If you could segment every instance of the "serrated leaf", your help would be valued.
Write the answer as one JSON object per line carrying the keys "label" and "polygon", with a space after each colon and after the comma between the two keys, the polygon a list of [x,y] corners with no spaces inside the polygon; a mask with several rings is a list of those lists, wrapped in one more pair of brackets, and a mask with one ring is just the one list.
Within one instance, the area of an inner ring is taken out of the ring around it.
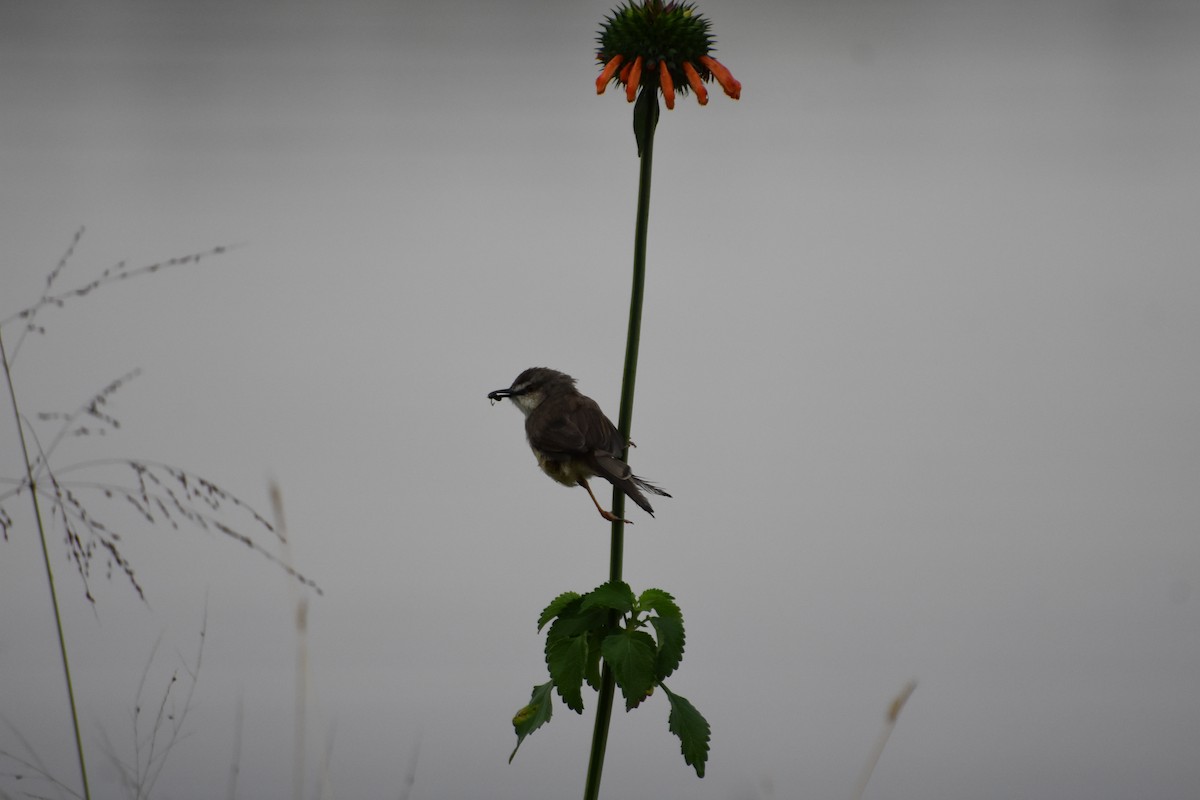
{"label": "serrated leaf", "polygon": [[581,610],[577,605],[569,604],[552,623],[546,635],[548,643],[553,640],[584,635],[590,632],[602,632],[609,628],[608,611],[601,609]]}
{"label": "serrated leaf", "polygon": [[551,719],[552,713],[552,691],[553,681],[533,687],[530,703],[519,710],[513,719],[514,728],[518,738],[517,744],[510,755],[509,762],[510,764],[524,739]]}
{"label": "serrated leaf", "polygon": [[693,766],[698,777],[703,778],[708,755],[711,729],[707,721],[693,705],[683,697],[672,693],[664,684],[659,684],[667,696],[670,706],[668,721],[669,730],[681,740],[681,750],[686,764]]}
{"label": "serrated leaf", "polygon": [[661,589],[652,588],[643,591],[638,600],[637,607],[643,611],[652,611],[660,617],[682,619],[682,614],[672,595]]}
{"label": "serrated leaf", "polygon": [[622,581],[605,583],[583,596],[581,606],[581,610],[600,608],[611,610],[624,614],[632,610],[636,599],[630,586]]}
{"label": "serrated leaf", "polygon": [[578,636],[548,641],[546,648],[546,663],[553,682],[564,702],[569,708],[579,713],[583,712],[582,685],[587,667],[588,655],[587,635]]}
{"label": "serrated leaf", "polygon": [[590,632],[588,636],[588,653],[585,671],[585,679],[592,688],[599,691],[601,683],[601,656],[602,636],[596,632]]}
{"label": "serrated leaf", "polygon": [[656,650],[654,640],[648,633],[623,629],[606,637],[603,641],[601,648],[605,662],[609,665],[625,699],[627,711],[636,707],[649,695],[656,683],[655,668]]}
{"label": "serrated leaf", "polygon": [[656,677],[660,681],[668,677],[678,666],[683,656],[685,641],[685,634],[682,618],[656,616],[650,618],[649,622],[655,629],[657,642],[656,665]]}
{"label": "serrated leaf", "polygon": [[559,615],[574,601],[581,597],[577,592],[568,591],[561,594],[554,599],[541,613],[538,620],[538,628],[539,633],[546,624]]}

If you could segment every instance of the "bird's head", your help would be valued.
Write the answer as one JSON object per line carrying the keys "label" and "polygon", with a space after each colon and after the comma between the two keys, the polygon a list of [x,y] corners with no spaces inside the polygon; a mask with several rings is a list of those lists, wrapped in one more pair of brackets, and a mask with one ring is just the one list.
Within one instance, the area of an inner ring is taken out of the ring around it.
{"label": "bird's head", "polygon": [[505,398],[510,399],[526,416],[535,409],[549,395],[562,391],[574,391],[575,380],[564,373],[546,367],[535,367],[527,369],[520,373],[509,388],[496,390],[489,393],[488,398],[494,403]]}

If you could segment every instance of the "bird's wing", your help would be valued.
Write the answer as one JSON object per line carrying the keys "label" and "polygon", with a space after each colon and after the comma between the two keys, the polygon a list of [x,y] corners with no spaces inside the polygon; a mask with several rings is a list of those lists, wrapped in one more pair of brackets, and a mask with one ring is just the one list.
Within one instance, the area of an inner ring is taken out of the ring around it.
{"label": "bird's wing", "polygon": [[527,430],[531,446],[550,456],[573,456],[588,455],[598,452],[618,454],[621,449],[621,436],[595,402],[586,396],[576,394],[544,401],[527,420]]}
{"label": "bird's wing", "polygon": [[576,399],[573,417],[584,435],[585,447],[588,452],[608,454],[618,456],[625,447],[625,443],[616,427],[601,410],[597,403],[590,398],[580,395]]}

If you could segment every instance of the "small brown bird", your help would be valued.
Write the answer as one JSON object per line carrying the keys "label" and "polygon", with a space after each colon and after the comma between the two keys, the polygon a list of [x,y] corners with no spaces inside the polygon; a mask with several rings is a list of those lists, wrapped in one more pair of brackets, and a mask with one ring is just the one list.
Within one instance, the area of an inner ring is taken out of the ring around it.
{"label": "small brown bird", "polygon": [[493,403],[507,397],[524,413],[527,439],[540,467],[551,478],[567,486],[580,485],[585,488],[602,517],[607,520],[627,522],[602,508],[588,484],[588,478],[597,476],[609,481],[653,517],[653,509],[641,490],[670,498],[667,492],[634,475],[620,455],[626,444],[616,427],[604,414],[594,400],[581,394],[575,387],[576,381],[568,375],[549,368],[535,367],[523,371],[509,388],[489,392],[488,397]]}

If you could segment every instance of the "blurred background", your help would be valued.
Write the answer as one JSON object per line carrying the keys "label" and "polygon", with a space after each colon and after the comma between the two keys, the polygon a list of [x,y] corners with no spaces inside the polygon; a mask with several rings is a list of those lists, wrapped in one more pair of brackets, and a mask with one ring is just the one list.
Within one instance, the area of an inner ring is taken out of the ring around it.
{"label": "blurred background", "polygon": [[[626,532],[626,580],[672,591],[685,611],[688,651],[672,682],[713,724],[709,775],[700,781],[681,759],[661,696],[612,722],[605,797],[822,798],[850,796],[896,692],[911,678],[919,682],[876,769],[868,798],[1188,798],[1200,781],[1200,295],[1200,5],[1187,2],[706,2],[721,59],[745,86],[741,101],[683,99],[658,127],[633,468],[673,493]],[[40,314],[47,333],[24,341],[13,374],[24,413],[71,411],[130,368],[144,371],[108,400],[121,429],[62,443],[57,466],[126,455],[188,467],[266,512],[269,480],[281,486],[291,545],[275,552],[323,587],[319,598],[267,560],[217,533],[142,524],[119,503],[87,499],[116,523],[146,599],[96,561],[89,606],[60,535],[51,538],[96,797],[125,797],[113,757],[132,761],[135,696],[143,684],[142,735],[173,671],[184,685],[205,631],[194,697],[154,794],[179,799],[231,796],[263,798],[292,796],[296,726],[305,730],[304,796],[523,799],[581,794],[593,718],[564,708],[509,763],[513,714],[546,677],[536,615],[560,591],[590,589],[607,579],[608,531],[582,491],[559,488],[536,470],[517,411],[485,400],[528,365],[558,367],[615,416],[624,344],[637,170],[629,107],[618,92],[595,96],[594,37],[609,3],[495,2],[62,2],[0,3],[0,320],[34,303],[80,225],[87,228],[55,285],[80,286],[122,261],[132,268],[229,244],[229,253],[107,287]],[[75,786],[70,730],[40,553],[25,496],[5,501],[15,524],[0,549],[0,751],[37,754],[49,771]],[[0,425],[0,478],[23,473],[7,400]],[[55,795],[5,767],[0,792]],[[305,657],[294,618],[299,603],[309,604]]]}

